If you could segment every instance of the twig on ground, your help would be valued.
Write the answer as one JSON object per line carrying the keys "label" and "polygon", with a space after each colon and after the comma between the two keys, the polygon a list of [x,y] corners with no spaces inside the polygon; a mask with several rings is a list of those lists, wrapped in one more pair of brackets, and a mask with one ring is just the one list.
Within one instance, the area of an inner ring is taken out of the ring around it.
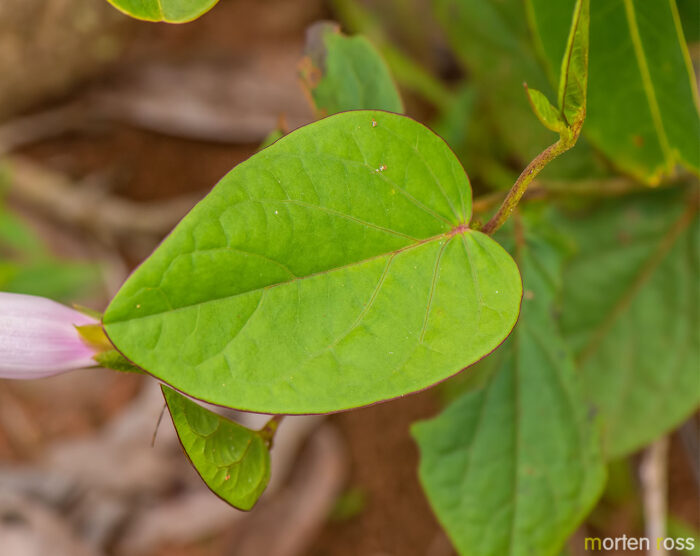
{"label": "twig on ground", "polygon": [[57,137],[74,130],[82,129],[89,125],[86,117],[87,111],[83,105],[78,103],[71,103],[41,112],[13,119],[0,125],[0,154],[6,154],[36,142]]}
{"label": "twig on ground", "polygon": [[692,417],[681,426],[679,430],[679,434],[681,441],[695,480],[696,486],[700,491],[700,431],[698,427],[698,423],[695,417]]}
{"label": "twig on ground", "polygon": [[643,453],[640,465],[640,476],[645,522],[645,536],[651,540],[650,556],[666,556],[667,552],[661,543],[657,546],[656,539],[666,537],[667,506],[667,460],[669,444],[669,438],[664,436],[647,447]]}
{"label": "twig on ground", "polygon": [[188,195],[156,202],[137,202],[107,194],[103,191],[96,195],[92,188],[77,187],[69,178],[60,173],[42,167],[23,157],[13,156],[8,158],[10,187],[8,194],[12,199],[40,210],[66,224],[84,227],[101,234],[112,236],[121,236],[133,234],[149,235],[158,237],[166,233],[201,199],[201,195]]}

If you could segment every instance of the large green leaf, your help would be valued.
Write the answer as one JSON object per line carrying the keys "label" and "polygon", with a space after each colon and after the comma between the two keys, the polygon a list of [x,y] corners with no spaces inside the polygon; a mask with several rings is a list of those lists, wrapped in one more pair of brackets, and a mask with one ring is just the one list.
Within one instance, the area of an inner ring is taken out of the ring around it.
{"label": "large green leaf", "polygon": [[480,359],[500,344],[514,326],[519,309],[522,288],[517,267],[508,254],[488,236],[468,228],[471,212],[470,183],[455,156],[440,138],[410,118],[379,111],[342,112],[293,132],[231,171],[126,282],[105,313],[104,324],[110,339],[126,357],[162,380],[195,397],[226,406],[267,413],[315,413],[342,410],[396,397],[430,386]]}
{"label": "large green leaf", "polygon": [[267,440],[260,431],[253,431],[216,414],[198,405],[170,388],[163,387],[162,390],[181,443],[192,464],[209,488],[224,500],[238,509],[249,510],[253,507],[265,489],[270,479],[270,457]]}
{"label": "large green leaf", "polygon": [[700,335],[700,291],[698,287],[700,246],[696,198],[683,202],[684,191],[658,192],[604,203],[599,207],[562,220],[559,225],[562,232],[570,234],[579,251],[567,266],[563,299],[562,328],[576,353],[588,394],[603,415],[608,456],[617,457],[630,453],[681,423],[700,404]]}
{"label": "large green leaf", "polygon": [[[588,111],[584,132],[620,169],[650,183],[656,183],[664,176],[672,173],[676,163],[681,163],[696,172],[700,172],[700,120],[696,85],[674,0],[664,1],[623,0],[592,1],[591,11]],[[560,62],[567,43],[566,33],[575,1],[527,0],[534,33],[540,45],[554,82],[558,80]]]}
{"label": "large green leaf", "polygon": [[324,22],[312,26],[307,33],[306,57],[301,67],[301,75],[319,115],[324,116],[348,110],[363,109],[377,109],[400,113],[403,112],[403,104],[386,64],[380,55],[368,40],[362,36],[347,37],[340,33],[337,25]]}
{"label": "large green leaf", "polygon": [[495,355],[500,356],[500,366],[482,389],[466,393],[436,418],[414,425],[413,432],[421,450],[420,479],[435,512],[461,554],[472,556],[531,555],[544,556],[557,554],[570,534],[585,516],[601,493],[605,478],[598,428],[584,403],[572,359],[558,330],[554,315],[554,301],[561,288],[561,252],[547,240],[530,237],[527,244],[518,248],[517,258],[523,277],[525,292],[520,320],[511,337]]}
{"label": "large green leaf", "polygon": [[121,11],[135,18],[150,21],[162,21],[172,23],[183,23],[196,19],[211,9],[219,0],[106,0],[111,4]]}

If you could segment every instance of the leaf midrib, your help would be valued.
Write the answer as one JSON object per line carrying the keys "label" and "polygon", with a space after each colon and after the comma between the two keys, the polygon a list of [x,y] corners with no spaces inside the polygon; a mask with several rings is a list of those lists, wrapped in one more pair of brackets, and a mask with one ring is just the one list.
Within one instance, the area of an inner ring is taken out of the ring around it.
{"label": "leaf midrib", "polygon": [[[448,231],[404,246],[395,250],[374,255],[370,257],[303,276],[296,276],[288,280],[273,283],[234,294],[205,300],[144,315],[130,316],[114,320],[102,321],[105,326],[150,318],[172,313],[229,299],[252,293],[268,290],[280,286],[332,273],[386,257],[394,257],[402,253],[443,239],[449,242],[457,235],[464,237],[467,233],[474,232],[463,224]],[[169,300],[167,296],[159,286],[151,289],[158,290]]]}

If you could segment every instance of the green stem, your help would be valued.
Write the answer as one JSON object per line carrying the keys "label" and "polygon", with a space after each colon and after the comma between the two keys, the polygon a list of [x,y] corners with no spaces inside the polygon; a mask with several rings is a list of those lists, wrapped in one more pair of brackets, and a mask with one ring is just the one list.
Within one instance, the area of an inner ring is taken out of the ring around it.
{"label": "green stem", "polygon": [[261,436],[268,446],[269,450],[272,448],[273,440],[280,423],[284,419],[285,415],[273,415],[258,433]]}
{"label": "green stem", "polygon": [[548,147],[530,162],[520,175],[502,203],[498,211],[484,226],[481,231],[490,235],[503,225],[515,209],[530,184],[533,180],[547,164],[564,152],[568,150],[575,144],[576,140],[560,138],[557,142]]}

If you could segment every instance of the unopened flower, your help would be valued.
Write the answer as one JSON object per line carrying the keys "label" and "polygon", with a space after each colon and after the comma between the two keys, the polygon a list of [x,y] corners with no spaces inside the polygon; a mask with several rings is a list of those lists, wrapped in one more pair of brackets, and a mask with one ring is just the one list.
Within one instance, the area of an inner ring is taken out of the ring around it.
{"label": "unopened flower", "polygon": [[0,378],[25,379],[34,379],[53,375],[79,368],[95,366],[94,356],[97,351],[82,338],[76,326],[99,325],[96,320],[77,311],[48,299],[35,296],[0,292]]}

